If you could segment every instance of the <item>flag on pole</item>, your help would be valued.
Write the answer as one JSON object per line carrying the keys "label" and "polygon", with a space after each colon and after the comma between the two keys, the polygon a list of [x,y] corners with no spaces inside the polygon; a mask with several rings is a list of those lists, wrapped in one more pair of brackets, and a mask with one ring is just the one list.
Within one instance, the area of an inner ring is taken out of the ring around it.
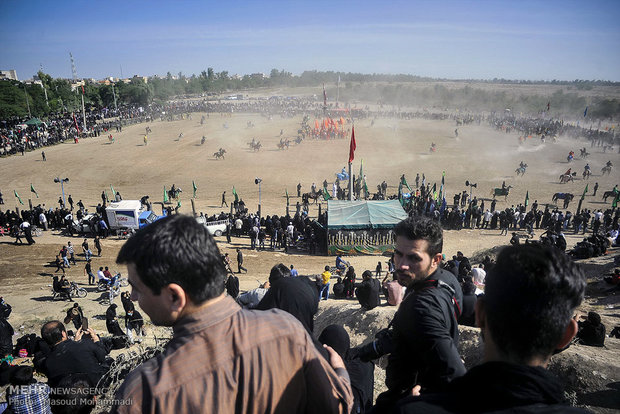
{"label": "flag on pole", "polygon": [[163,201],[164,203],[168,203],[169,201],[168,197],[168,193],[165,186],[164,185]]}
{"label": "flag on pole", "polygon": [[402,178],[401,176],[401,181],[400,185],[403,186],[407,187],[407,188],[411,193],[411,188],[407,182],[406,179],[403,174]]}
{"label": "flag on pole", "polygon": [[84,87],[82,84],[81,87],[83,96],[85,94]]}
{"label": "flag on pole", "polygon": [[196,198],[196,195],[197,187],[193,179],[192,183],[193,189],[193,198]]}
{"label": "flag on pole", "polygon": [[175,208],[180,208],[181,207],[181,203],[180,198],[177,202],[177,207]]}
{"label": "flag on pole", "polygon": [[329,193],[327,189],[324,186],[323,191],[323,197],[325,201],[330,200],[332,198]]}
{"label": "flag on pole", "polygon": [[31,183],[30,191],[33,193],[35,193],[37,199],[38,198],[39,198],[38,194]]}
{"label": "flag on pole", "polygon": [[352,132],[350,144],[349,161],[347,162],[351,163],[354,159],[354,152],[356,148],[356,143],[354,131],[354,125],[352,128]]}
{"label": "flag on pole", "polygon": [[324,107],[328,107],[327,106],[326,99],[327,101],[325,86],[323,83],[323,91],[324,103]]}
{"label": "flag on pole", "polygon": [[551,110],[550,109],[550,100],[547,104],[547,111]]}
{"label": "flag on pole", "polygon": [[287,205],[289,205],[289,194],[287,189],[285,187],[285,192],[287,201]]}
{"label": "flag on pole", "polygon": [[442,174],[442,185],[446,184],[445,183],[445,171],[443,171]]}
{"label": "flag on pole", "polygon": [[72,113],[73,118],[76,129],[78,134],[80,133],[80,132],[77,122],[76,118],[74,113]]}
{"label": "flag on pole", "polygon": [[235,202],[238,202],[239,200],[239,199],[238,195],[234,186],[233,187],[232,192],[235,198]]}
{"label": "flag on pole", "polygon": [[110,185],[111,193],[112,191],[112,196],[115,197],[116,195],[116,193],[112,185]]}
{"label": "flag on pole", "polygon": [[612,208],[616,208],[618,204],[618,201],[620,201],[620,192],[616,193],[616,194],[612,203]]}
{"label": "flag on pole", "polygon": [[525,200],[524,204],[526,208],[527,207],[529,203],[529,191],[527,191],[526,194]]}
{"label": "flag on pole", "polygon": [[587,183],[583,193],[581,197],[581,200],[584,200],[586,193],[587,195],[588,189],[588,185]]}
{"label": "flag on pole", "polygon": [[21,205],[23,205],[24,204],[20,197],[16,191],[17,190],[14,190],[14,194],[15,196],[18,200]]}
{"label": "flag on pole", "polygon": [[363,179],[363,158],[360,163],[360,170],[358,178],[361,179]]}
{"label": "flag on pole", "polygon": [[588,109],[588,107],[586,107],[584,111],[584,115],[582,116],[586,117]]}

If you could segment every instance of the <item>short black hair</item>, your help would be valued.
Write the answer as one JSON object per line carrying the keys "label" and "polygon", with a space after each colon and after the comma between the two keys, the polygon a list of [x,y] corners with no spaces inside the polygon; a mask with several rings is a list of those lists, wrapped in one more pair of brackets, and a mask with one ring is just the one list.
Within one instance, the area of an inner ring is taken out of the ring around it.
{"label": "short black hair", "polygon": [[412,241],[419,240],[423,240],[427,241],[428,245],[427,253],[432,257],[442,252],[443,248],[443,232],[441,226],[435,221],[422,216],[412,216],[398,223],[394,229],[394,232],[397,237],[404,237]]}
{"label": "short black hair", "polygon": [[372,278],[372,272],[368,270],[365,270],[362,274],[362,278]]}
{"label": "short black hair", "polygon": [[33,377],[34,368],[29,366],[16,366],[11,374],[10,381],[12,385],[28,385],[34,382],[36,382]]}
{"label": "short black hair", "polygon": [[221,254],[213,238],[205,227],[197,222],[193,217],[182,215],[171,215],[157,221],[139,230],[121,247],[116,260],[118,264],[134,264],[141,281],[156,295],[159,295],[162,288],[172,283],[180,285],[194,304],[200,304],[223,293],[226,279],[226,271],[221,259]]}
{"label": "short black hair", "polygon": [[53,320],[46,323],[42,326],[41,331],[41,336],[48,345],[52,346],[58,343],[62,340],[62,333],[65,332],[66,334],[66,329],[63,323],[57,320]]}
{"label": "short black hair", "polygon": [[499,350],[512,359],[524,362],[533,357],[547,357],[552,354],[561,339],[576,309],[583,300],[586,284],[585,276],[579,266],[574,263],[561,251],[553,247],[537,245],[516,245],[504,248],[498,256],[496,265],[488,274],[485,280],[485,312],[489,331]]}
{"label": "short black hair", "polygon": [[89,378],[87,374],[77,373],[64,376],[59,382],[57,387],[51,397],[55,414],[86,414],[91,412],[96,406],[96,402],[95,395],[92,391],[95,386]]}
{"label": "short black hair", "polygon": [[269,279],[269,283],[272,284],[276,281],[282,278],[286,277],[290,277],[291,275],[290,269],[285,266],[284,264],[280,263],[279,264],[272,267],[270,272]]}

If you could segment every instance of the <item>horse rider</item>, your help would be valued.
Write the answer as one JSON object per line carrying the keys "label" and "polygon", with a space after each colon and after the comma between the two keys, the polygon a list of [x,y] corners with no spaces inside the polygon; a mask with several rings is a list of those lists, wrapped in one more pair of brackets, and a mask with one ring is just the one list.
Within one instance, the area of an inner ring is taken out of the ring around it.
{"label": "horse rider", "polygon": [[571,172],[572,168],[570,168],[563,174],[566,175],[571,175]]}
{"label": "horse rider", "polygon": [[606,164],[606,167],[611,168],[613,165],[611,161],[609,159]]}
{"label": "horse rider", "polygon": [[526,166],[526,164],[522,161],[520,161],[520,168],[525,168]]}
{"label": "horse rider", "polygon": [[584,168],[584,173],[588,173],[588,175],[591,171],[591,166],[590,168],[589,163],[587,163]]}
{"label": "horse rider", "polygon": [[170,193],[174,196],[176,195],[176,189],[175,184],[173,184],[170,189]]}

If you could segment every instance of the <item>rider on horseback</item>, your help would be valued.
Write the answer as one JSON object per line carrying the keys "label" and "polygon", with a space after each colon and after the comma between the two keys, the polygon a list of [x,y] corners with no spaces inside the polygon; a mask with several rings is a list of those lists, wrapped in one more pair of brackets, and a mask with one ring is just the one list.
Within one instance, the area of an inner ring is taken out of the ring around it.
{"label": "rider on horseback", "polygon": [[571,175],[571,172],[572,168],[570,168],[563,174],[566,175]]}

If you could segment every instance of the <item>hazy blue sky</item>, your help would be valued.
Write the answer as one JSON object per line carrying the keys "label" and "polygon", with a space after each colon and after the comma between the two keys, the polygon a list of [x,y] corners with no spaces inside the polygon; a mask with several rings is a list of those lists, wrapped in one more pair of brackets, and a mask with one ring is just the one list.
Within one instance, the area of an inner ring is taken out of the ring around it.
{"label": "hazy blue sky", "polygon": [[494,78],[546,80],[602,79],[620,81],[620,0],[602,1],[413,1],[320,1],[271,0],[261,1],[160,1],[108,0],[56,1],[0,0],[0,69],[16,69],[20,79],[30,78],[41,67],[54,77],[72,77],[68,52],[73,52],[79,77],[120,76],[121,67],[124,76],[174,73],[197,74],[209,67],[234,73],[270,72],[271,68],[283,69],[298,74],[305,70],[327,70],[368,73],[402,73],[445,78]]}

